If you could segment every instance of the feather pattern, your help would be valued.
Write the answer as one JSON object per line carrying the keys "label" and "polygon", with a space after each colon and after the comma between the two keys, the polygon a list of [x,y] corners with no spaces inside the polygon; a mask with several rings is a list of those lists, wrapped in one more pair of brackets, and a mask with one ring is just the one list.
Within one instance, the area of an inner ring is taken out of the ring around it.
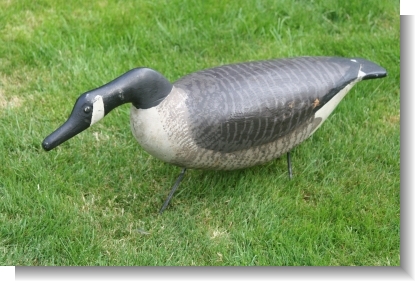
{"label": "feather pattern", "polygon": [[292,59],[283,59],[227,65],[190,74],[175,82],[174,86],[181,89],[187,93],[186,106],[192,119],[189,123],[191,133],[196,144],[202,148],[226,153],[245,149],[273,142],[299,127],[312,117],[315,111],[322,106],[333,89],[337,92],[357,77],[360,66],[349,59],[325,57],[304,57]]}

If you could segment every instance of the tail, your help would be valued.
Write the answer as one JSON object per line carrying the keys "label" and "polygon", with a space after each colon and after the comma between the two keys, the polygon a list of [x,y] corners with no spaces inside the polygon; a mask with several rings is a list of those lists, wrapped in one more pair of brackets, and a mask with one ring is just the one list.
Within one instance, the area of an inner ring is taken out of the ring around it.
{"label": "tail", "polygon": [[387,75],[387,70],[380,66],[375,63],[365,59],[359,58],[352,58],[351,60],[356,62],[360,64],[361,68],[359,72],[359,77],[362,77],[362,80],[366,80],[379,78],[386,77]]}

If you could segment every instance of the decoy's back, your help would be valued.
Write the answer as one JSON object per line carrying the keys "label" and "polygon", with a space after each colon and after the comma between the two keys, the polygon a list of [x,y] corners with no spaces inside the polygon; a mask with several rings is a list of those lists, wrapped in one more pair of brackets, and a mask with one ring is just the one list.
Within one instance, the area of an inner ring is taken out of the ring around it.
{"label": "decoy's back", "polygon": [[[385,69],[367,60],[330,57],[301,57],[296,58],[251,62],[221,66],[192,73],[175,82],[172,97],[179,93],[184,103],[181,107],[175,103],[166,101],[159,109],[163,117],[163,127],[168,129],[170,137],[182,143],[182,148],[177,154],[177,159],[171,162],[183,166],[219,169],[234,169],[263,163],[288,151],[311,135],[321,124],[353,85],[361,80],[387,76]],[[327,106],[329,111],[324,117],[319,117],[319,111],[327,111]],[[338,93],[343,94],[332,100]]]}

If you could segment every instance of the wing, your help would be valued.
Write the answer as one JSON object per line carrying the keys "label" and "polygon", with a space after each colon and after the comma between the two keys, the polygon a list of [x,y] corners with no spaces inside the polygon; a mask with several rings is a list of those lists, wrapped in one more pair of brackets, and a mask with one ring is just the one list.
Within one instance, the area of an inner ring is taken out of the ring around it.
{"label": "wing", "polygon": [[174,83],[175,87],[183,89],[187,94],[186,106],[189,113],[189,125],[193,139],[198,146],[215,151],[230,152],[241,150],[275,141],[301,125],[313,115],[315,111],[319,108],[340,90],[357,77],[360,64],[351,62],[350,59],[323,57],[302,57],[299,58],[252,62],[229,65],[204,70],[187,75]]}

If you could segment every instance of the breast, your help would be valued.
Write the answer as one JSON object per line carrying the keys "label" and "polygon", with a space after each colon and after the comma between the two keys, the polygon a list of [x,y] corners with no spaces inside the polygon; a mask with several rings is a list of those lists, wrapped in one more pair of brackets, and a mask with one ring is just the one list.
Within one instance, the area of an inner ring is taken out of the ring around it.
{"label": "breast", "polygon": [[[346,59],[319,57],[305,57],[292,59],[283,59],[228,65],[200,71],[186,76],[175,82],[171,93],[155,110],[162,133],[158,138],[169,140],[157,143],[163,148],[157,148],[153,142],[147,141],[154,148],[146,148],[155,156],[167,162],[190,168],[213,169],[235,169],[248,167],[269,161],[288,151],[311,135],[324,119],[315,117],[315,113],[320,109],[338,92],[355,80],[360,66]],[[141,141],[146,138],[141,136]]]}

